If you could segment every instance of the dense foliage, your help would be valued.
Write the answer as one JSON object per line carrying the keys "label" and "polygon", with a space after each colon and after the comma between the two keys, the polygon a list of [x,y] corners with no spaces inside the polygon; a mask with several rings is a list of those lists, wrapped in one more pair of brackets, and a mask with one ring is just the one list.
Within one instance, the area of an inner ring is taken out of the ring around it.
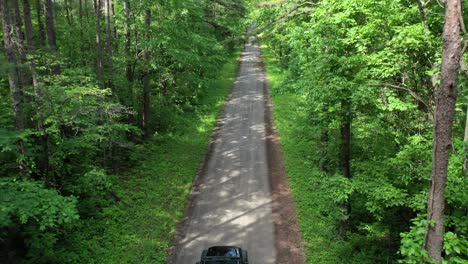
{"label": "dense foliage", "polygon": [[[266,52],[271,52],[271,62],[281,68],[283,83],[274,85],[274,98],[279,111],[278,121],[285,146],[286,159],[299,210],[302,232],[307,244],[309,263],[421,263],[426,257],[423,244],[427,226],[426,210],[429,181],[431,177],[431,163],[433,132],[434,92],[439,83],[444,7],[435,1],[380,0],[376,1],[322,1],[276,1],[260,3],[253,16],[264,43],[268,45]],[[465,129],[468,77],[462,72],[459,76],[459,96],[454,127],[453,153],[450,160],[446,196],[445,241],[443,254],[446,263],[465,263],[468,258],[467,177],[463,165],[466,154],[463,139]],[[320,231],[317,223],[322,223]]]}
{"label": "dense foliage", "polygon": [[[37,263],[92,262],[100,259],[88,250],[107,246],[92,243],[103,242],[91,240],[89,235],[99,236],[109,220],[119,214],[101,213],[122,209],[114,204],[125,198],[122,187],[133,175],[118,176],[145,157],[134,154],[143,150],[141,146],[149,137],[175,133],[182,128],[180,115],[192,116],[191,122],[202,116],[209,104],[204,101],[214,87],[212,80],[218,78],[222,66],[241,42],[244,29],[242,19],[246,12],[243,1],[205,0],[169,1],[130,1],[126,0],[32,1],[7,0],[1,2],[3,32],[1,38],[4,44],[0,58],[0,219],[0,258],[3,263]],[[189,166],[197,166],[207,140],[209,127],[207,131],[200,133],[201,140]],[[163,262],[167,246],[159,248],[158,261]],[[174,218],[170,224],[162,223],[172,228],[178,219]],[[156,140],[151,144],[167,146]],[[186,185],[191,179],[184,177]],[[160,162],[162,172],[165,162]]]}
{"label": "dense foliage", "polygon": [[[248,9],[252,9],[252,21],[261,36],[272,82],[277,124],[281,134],[290,181],[297,203],[301,229],[310,263],[422,263],[428,261],[424,245],[426,230],[433,224],[427,221],[428,184],[431,178],[435,91],[439,88],[444,7],[439,1],[381,0],[260,1],[202,0],[137,1],[123,0],[5,0],[0,2],[1,34],[0,79],[0,258],[2,263],[109,263],[124,262],[163,263],[194,174],[204,152],[213,121],[230,81],[219,84],[214,79],[229,79],[235,67],[233,52],[241,42],[245,27],[242,19]],[[453,149],[449,163],[446,195],[444,263],[466,263],[468,259],[468,149],[467,102],[468,69],[464,53],[458,83],[459,93],[454,126]],[[229,68],[221,69],[229,57]]]}

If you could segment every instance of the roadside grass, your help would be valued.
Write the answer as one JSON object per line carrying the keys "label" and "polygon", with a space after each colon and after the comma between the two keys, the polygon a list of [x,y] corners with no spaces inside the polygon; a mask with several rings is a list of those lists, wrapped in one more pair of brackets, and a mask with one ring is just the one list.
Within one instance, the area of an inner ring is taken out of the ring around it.
{"label": "roadside grass", "polygon": [[136,152],[133,158],[139,160],[139,165],[120,177],[121,187],[119,196],[120,200],[114,205],[104,209],[95,222],[95,226],[90,228],[94,234],[88,234],[88,238],[81,238],[82,248],[87,248],[86,252],[79,252],[85,263],[165,263],[167,258],[167,250],[172,240],[177,224],[183,215],[185,204],[194,179],[208,149],[208,144],[218,115],[224,104],[224,100],[235,77],[240,52],[236,52],[229,60],[222,70],[218,80],[212,82],[206,96],[203,100],[203,109],[189,114],[179,115],[175,129],[172,133],[156,135]]}
{"label": "roadside grass", "polygon": [[[339,238],[336,234],[334,223],[329,217],[322,213],[320,208],[324,208],[329,202],[324,200],[324,194],[319,191],[317,187],[322,176],[317,167],[310,162],[310,156],[315,154],[315,144],[308,139],[305,135],[312,133],[308,128],[308,121],[305,95],[294,93],[281,87],[287,75],[282,71],[268,46],[262,44],[261,49],[263,59],[265,63],[267,76],[270,83],[275,126],[279,134],[290,188],[297,207],[297,212],[301,235],[305,244],[307,263],[322,264],[351,263],[352,256],[344,257],[352,252],[347,242]],[[328,208],[333,211],[338,208]]]}

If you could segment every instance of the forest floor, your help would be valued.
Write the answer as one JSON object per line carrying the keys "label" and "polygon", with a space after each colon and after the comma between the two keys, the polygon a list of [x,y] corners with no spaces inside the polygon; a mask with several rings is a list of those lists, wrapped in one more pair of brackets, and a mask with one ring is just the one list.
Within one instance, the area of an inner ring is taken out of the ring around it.
{"label": "forest floor", "polygon": [[239,72],[222,114],[218,120],[218,125],[214,135],[209,154],[196,180],[190,196],[184,219],[179,226],[178,232],[168,263],[191,263],[199,257],[203,249],[216,245],[236,245],[248,250],[250,263],[304,263],[303,253],[296,218],[294,203],[290,195],[284,170],[278,139],[273,128],[268,90],[264,69],[258,44],[248,43],[242,55]]}

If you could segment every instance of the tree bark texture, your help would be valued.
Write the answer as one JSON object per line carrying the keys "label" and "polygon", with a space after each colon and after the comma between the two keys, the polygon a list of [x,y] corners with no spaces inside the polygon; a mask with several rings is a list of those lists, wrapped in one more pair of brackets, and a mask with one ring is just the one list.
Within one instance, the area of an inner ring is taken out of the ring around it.
{"label": "tree bark texture", "polygon": [[131,19],[130,6],[130,2],[129,0],[125,0],[124,2],[123,0],[123,5],[125,16],[125,45],[126,63],[126,78],[129,83],[133,82],[134,78],[132,63],[131,62],[133,58],[132,57],[130,49],[131,47]]}
{"label": "tree bark texture", "polygon": [[[350,153],[351,149],[351,125],[352,121],[351,104],[349,97],[341,101],[342,113],[343,117],[341,127],[341,134],[340,157],[340,166],[342,175],[347,179],[351,179],[350,159],[351,157]],[[342,223],[341,229],[340,233],[344,235],[349,230],[351,226],[349,218],[351,213],[351,203],[349,199],[342,205],[343,211],[343,215],[345,219]]]}
{"label": "tree bark texture", "polygon": [[113,88],[113,84],[111,75],[113,66],[112,58],[113,54],[112,36],[111,25],[112,24],[111,17],[111,4],[112,4],[110,0],[105,0],[105,9],[106,31],[106,56],[107,60],[106,62],[107,82],[107,86],[111,88]]}
{"label": "tree bark texture", "polygon": [[101,0],[94,0],[95,17],[96,23],[96,57],[97,77],[100,85],[102,86],[103,64],[102,55],[102,47],[101,26]]}
{"label": "tree bark texture", "polygon": [[38,27],[39,37],[39,46],[44,47],[45,45],[45,33],[44,26],[42,20],[42,11],[41,7],[42,5],[40,0],[36,0],[36,11]]}
{"label": "tree bark texture", "polygon": [[448,167],[448,161],[452,144],[452,127],[457,93],[456,89],[457,71],[461,55],[460,28],[460,20],[462,17],[461,0],[447,0],[446,5],[445,22],[443,32],[443,45],[440,87],[436,90],[436,102],[434,132],[432,178],[430,186],[428,204],[428,218],[429,222],[424,246],[430,257],[437,263],[441,263],[441,255],[443,243],[444,225],[445,191]]}
{"label": "tree bark texture", "polygon": [[341,138],[340,155],[341,171],[343,176],[349,179],[351,178],[350,165],[350,151],[351,129],[351,120],[349,117],[345,117],[342,124],[341,129]]}
{"label": "tree bark texture", "polygon": [[52,0],[44,0],[44,8],[46,27],[47,35],[47,39],[48,45],[51,50],[55,51],[57,50],[56,37],[55,27],[54,16],[53,4]]}
{"label": "tree bark texture", "polygon": [[328,165],[327,152],[329,141],[329,135],[328,126],[324,126],[321,131],[320,142],[320,158],[319,167],[321,172],[326,173],[328,172]]}
{"label": "tree bark texture", "polygon": [[29,60],[29,66],[31,74],[33,84],[34,92],[34,99],[36,108],[37,118],[37,129],[42,133],[39,139],[42,146],[43,151],[42,155],[42,159],[39,165],[40,172],[45,176],[46,183],[49,181],[48,176],[49,164],[48,141],[48,137],[45,130],[44,123],[44,118],[42,108],[43,104],[42,95],[42,81],[37,73],[37,69],[34,56],[36,49],[33,39],[33,31],[29,0],[23,0],[23,7],[24,19],[26,31],[27,49],[27,53],[33,58]]}
{"label": "tree bark texture", "polygon": [[[111,17],[115,17],[115,7],[114,2],[113,0],[109,0],[111,9]],[[118,34],[117,33],[117,27],[115,23],[113,25],[113,35],[114,39],[117,39]],[[118,46],[119,45],[116,45],[116,49]]]}
{"label": "tree bark texture", "polygon": [[[83,0],[79,0],[78,5],[78,16],[79,28],[80,40],[82,44],[80,47],[80,49],[81,53],[85,54],[88,44],[87,38],[85,41],[84,37],[83,12]],[[86,63],[86,59],[85,56],[82,56],[81,61],[82,59],[82,63],[85,67]]]}
{"label": "tree bark texture", "polygon": [[[6,58],[9,64],[8,76],[12,106],[14,117],[14,125],[16,130],[20,132],[24,130],[23,112],[22,103],[22,95],[17,72],[17,55],[15,49],[14,43],[18,41],[15,33],[14,26],[12,22],[12,15],[11,13],[13,1],[9,0],[2,0],[0,3],[0,9],[2,20],[3,39]],[[20,139],[17,144],[21,154],[25,154],[25,148],[24,143]],[[20,171],[24,170],[23,164],[20,164]]]}
{"label": "tree bark texture", "polygon": [[[57,51],[56,34],[55,28],[54,11],[54,4],[53,4],[52,0],[44,0],[44,6],[45,18],[47,37],[47,41],[49,49],[54,53],[58,52]],[[54,63],[51,68],[53,74],[55,75],[59,74],[61,70],[59,64]]]}
{"label": "tree bark texture", "polygon": [[31,15],[31,9],[29,0],[23,0],[23,10],[26,38],[26,42],[28,47],[28,51],[32,52],[31,51],[33,48],[34,50],[33,30],[32,20]]}
{"label": "tree bark texture", "polygon": [[10,0],[13,6],[13,10],[14,16],[13,16],[15,35],[16,35],[15,40],[16,51],[18,55],[17,63],[19,67],[17,67],[18,75],[19,86],[21,87],[21,91],[23,90],[22,88],[29,84],[30,80],[28,74],[24,70],[24,66],[26,62],[25,38],[23,30],[23,21],[21,16],[21,12],[18,0]]}
{"label": "tree bark texture", "polygon": [[[150,110],[150,76],[149,65],[147,65],[143,78],[143,112],[142,125],[142,129],[144,133],[144,137],[145,139],[149,138],[150,133],[149,130],[149,123],[151,111]],[[150,33],[149,33],[151,25],[151,11],[146,9],[145,25],[147,28],[147,34],[146,39],[147,43],[144,52],[144,61],[148,64],[150,57],[149,45],[150,37]]]}
{"label": "tree bark texture", "polygon": [[464,155],[463,170],[465,176],[468,177],[468,107],[467,105],[466,117],[464,135],[464,142],[463,151]]}
{"label": "tree bark texture", "polygon": [[23,43],[25,39],[24,34],[22,29],[23,27],[23,23],[19,6],[18,0],[13,0],[15,1],[10,1],[13,3],[14,17],[14,23],[16,35],[16,39],[21,42],[16,45],[20,44],[19,48],[18,46],[18,51],[20,52],[20,56],[24,55]]}
{"label": "tree bark texture", "polygon": [[69,0],[65,0],[64,4],[65,6],[66,16],[67,22],[71,28],[72,24],[73,26],[73,19],[71,11],[71,6]]}

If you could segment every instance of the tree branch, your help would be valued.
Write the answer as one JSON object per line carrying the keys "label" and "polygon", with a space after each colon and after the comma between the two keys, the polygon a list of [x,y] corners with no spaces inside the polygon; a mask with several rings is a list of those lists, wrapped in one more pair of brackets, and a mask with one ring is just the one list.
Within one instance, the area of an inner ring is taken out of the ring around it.
{"label": "tree branch", "polygon": [[[318,4],[311,2],[304,2],[304,3],[296,5],[290,10],[277,19],[271,22],[265,26],[261,29],[257,30],[254,31],[255,36],[256,35],[261,32],[262,32],[273,25],[281,21],[289,18],[292,17],[291,14],[298,9],[306,5],[315,6]],[[298,14],[303,14],[306,12],[302,12]],[[297,13],[296,15],[298,15]]]}
{"label": "tree branch", "polygon": [[386,83],[383,83],[379,84],[368,84],[368,86],[381,87],[387,88],[391,88],[395,90],[404,90],[408,92],[414,99],[424,104],[427,108],[427,109],[431,109],[428,104],[413,91],[410,89],[409,88],[395,85]]}
{"label": "tree branch", "polygon": [[416,0],[417,4],[421,18],[423,26],[426,32],[427,30],[428,32],[428,27],[426,15],[425,6],[425,5],[427,5],[420,0]]}

